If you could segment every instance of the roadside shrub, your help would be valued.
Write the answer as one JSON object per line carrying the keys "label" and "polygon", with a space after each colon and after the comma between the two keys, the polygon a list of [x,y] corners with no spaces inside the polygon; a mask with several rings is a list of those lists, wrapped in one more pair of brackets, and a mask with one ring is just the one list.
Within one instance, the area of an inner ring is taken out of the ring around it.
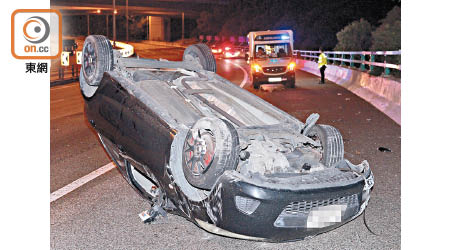
{"label": "roadside shrub", "polygon": [[401,14],[400,7],[396,6],[390,11],[389,11],[386,17],[380,21],[380,26],[376,30],[372,32],[372,44],[371,49],[374,50],[388,51],[391,50],[397,50],[401,49]]}
{"label": "roadside shrub", "polygon": [[362,18],[358,21],[355,21],[346,26],[340,31],[336,34],[338,42],[334,50],[345,51],[362,51],[370,49],[372,38],[372,28],[369,22]]}

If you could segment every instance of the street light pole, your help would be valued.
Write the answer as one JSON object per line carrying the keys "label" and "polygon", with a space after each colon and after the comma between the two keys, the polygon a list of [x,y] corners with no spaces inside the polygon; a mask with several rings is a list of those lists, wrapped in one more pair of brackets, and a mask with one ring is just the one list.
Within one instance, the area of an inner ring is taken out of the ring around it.
{"label": "street light pole", "polygon": [[184,42],[185,27],[184,12],[182,12],[182,41]]}
{"label": "street light pole", "polygon": [[128,7],[128,0],[126,0],[126,40],[128,44],[129,39],[129,35],[128,31],[129,33],[128,27],[129,29],[128,24],[129,26]]}
{"label": "street light pole", "polygon": [[109,40],[109,16],[106,12],[106,35],[108,38]]}
{"label": "street light pole", "polygon": [[116,11],[115,0],[113,0],[113,39],[115,45],[116,37]]}

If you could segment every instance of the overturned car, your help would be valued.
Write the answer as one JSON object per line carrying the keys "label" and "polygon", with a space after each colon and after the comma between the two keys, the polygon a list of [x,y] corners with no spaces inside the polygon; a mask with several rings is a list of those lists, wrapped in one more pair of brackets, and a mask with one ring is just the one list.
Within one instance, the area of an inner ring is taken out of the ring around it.
{"label": "overturned car", "polygon": [[288,114],[215,74],[216,66],[214,56],[205,44],[190,45],[184,52],[183,61],[174,62],[161,60],[133,58],[121,58],[120,54],[113,50],[109,40],[102,36],[91,35],[86,38],[83,49],[83,61],[80,79],[80,87],[85,100],[85,112],[88,120],[96,131],[105,149],[129,184],[142,196],[150,202],[152,207],[141,217],[145,220],[154,220],[156,216],[169,212],[183,216],[205,230],[220,235],[245,239],[269,241],[285,241],[301,239],[334,229],[360,215],[368,203],[373,185],[373,176],[367,162],[355,165],[344,159],[344,149],[342,137],[337,129],[328,125],[315,124],[320,116],[314,113],[303,123]]}

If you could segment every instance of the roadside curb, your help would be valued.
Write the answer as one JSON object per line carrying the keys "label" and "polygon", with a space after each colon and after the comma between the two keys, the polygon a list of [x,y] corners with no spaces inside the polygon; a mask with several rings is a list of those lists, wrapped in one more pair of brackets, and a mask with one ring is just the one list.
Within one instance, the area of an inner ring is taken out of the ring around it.
{"label": "roadside curb", "polygon": [[53,87],[67,84],[72,83],[80,80],[79,79],[77,76],[76,78],[66,79],[67,80],[51,81],[50,83],[50,87]]}

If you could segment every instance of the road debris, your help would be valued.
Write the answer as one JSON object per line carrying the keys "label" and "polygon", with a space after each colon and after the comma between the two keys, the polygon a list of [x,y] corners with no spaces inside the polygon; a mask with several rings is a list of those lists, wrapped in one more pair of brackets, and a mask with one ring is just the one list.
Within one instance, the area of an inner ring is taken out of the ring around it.
{"label": "road debris", "polygon": [[392,152],[391,149],[384,147],[380,147],[377,149],[381,152]]}
{"label": "road debris", "polygon": [[284,87],[282,84],[263,84],[265,85],[261,85],[260,89],[264,91],[268,91],[270,93],[276,90],[280,90],[285,88]]}

